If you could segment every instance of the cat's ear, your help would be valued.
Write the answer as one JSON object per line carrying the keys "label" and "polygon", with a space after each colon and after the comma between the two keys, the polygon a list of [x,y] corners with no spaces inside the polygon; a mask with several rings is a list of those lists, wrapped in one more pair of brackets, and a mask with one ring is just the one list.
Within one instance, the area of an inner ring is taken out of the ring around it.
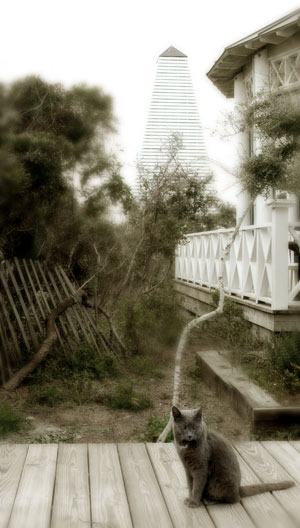
{"label": "cat's ear", "polygon": [[201,421],[202,417],[202,409],[200,408],[198,408],[195,413],[195,415],[194,415],[196,420]]}
{"label": "cat's ear", "polygon": [[172,409],[172,411],[173,417],[175,421],[179,420],[182,416],[181,412],[180,411],[177,407],[173,406]]}

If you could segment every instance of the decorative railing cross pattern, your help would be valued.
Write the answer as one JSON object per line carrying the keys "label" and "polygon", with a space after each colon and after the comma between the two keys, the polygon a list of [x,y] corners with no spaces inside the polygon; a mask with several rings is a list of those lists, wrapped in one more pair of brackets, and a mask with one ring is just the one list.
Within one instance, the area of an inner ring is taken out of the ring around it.
{"label": "decorative railing cross pattern", "polygon": [[[224,287],[227,294],[258,303],[262,303],[273,307],[272,290],[273,271],[272,266],[272,224],[266,224],[261,226],[252,226],[242,227],[236,237],[229,254],[225,260],[224,273]],[[178,246],[175,261],[175,278],[195,284],[210,290],[217,288],[222,254],[224,249],[229,241],[233,229],[223,229],[214,231],[186,235],[184,243]],[[300,283],[298,273],[298,265],[294,252],[288,250],[287,269],[289,276],[289,302],[300,306]]]}

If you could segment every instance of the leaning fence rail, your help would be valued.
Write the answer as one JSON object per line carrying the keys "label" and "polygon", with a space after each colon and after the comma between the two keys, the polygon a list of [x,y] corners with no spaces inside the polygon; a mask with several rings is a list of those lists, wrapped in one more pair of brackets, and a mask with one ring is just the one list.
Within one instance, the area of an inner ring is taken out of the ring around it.
{"label": "leaning fence rail", "polygon": [[[39,261],[14,259],[10,261],[3,261],[0,265],[0,382],[4,383],[11,373],[13,367],[21,361],[27,355],[37,350],[44,338],[45,332],[45,317],[65,298],[75,293],[75,286],[61,266],[50,269]],[[97,336],[101,339],[101,335],[90,309],[76,304],[59,317],[55,326],[59,341],[66,353],[72,353],[83,338],[100,352]]]}

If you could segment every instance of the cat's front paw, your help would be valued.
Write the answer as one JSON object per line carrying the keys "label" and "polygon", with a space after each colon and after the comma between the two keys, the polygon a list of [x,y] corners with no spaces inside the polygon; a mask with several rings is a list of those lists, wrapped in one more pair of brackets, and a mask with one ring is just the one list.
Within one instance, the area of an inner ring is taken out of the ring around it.
{"label": "cat's front paw", "polygon": [[186,498],[184,502],[185,504],[186,505],[191,508],[195,508],[200,506],[200,501],[196,501],[192,499],[188,498]]}

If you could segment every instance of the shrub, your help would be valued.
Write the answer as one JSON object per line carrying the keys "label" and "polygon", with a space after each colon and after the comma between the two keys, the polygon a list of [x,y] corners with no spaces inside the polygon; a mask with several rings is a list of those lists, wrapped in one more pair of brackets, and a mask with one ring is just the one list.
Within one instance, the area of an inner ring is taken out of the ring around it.
{"label": "shrub", "polygon": [[50,380],[60,380],[68,381],[73,378],[81,378],[94,380],[103,380],[103,379],[117,376],[119,372],[119,366],[114,355],[102,349],[100,354],[96,349],[86,342],[82,342],[75,351],[66,353],[58,347],[53,349],[47,358],[28,378],[28,381],[42,385]]}
{"label": "shrub", "polygon": [[125,339],[128,347],[133,353],[148,352],[156,348],[157,344],[170,346],[175,343],[183,325],[182,315],[175,299],[175,293],[172,289],[172,285],[167,282],[162,288],[156,290],[151,294],[141,297],[134,305],[130,299],[124,302],[119,316],[123,327]]}
{"label": "shrub", "polygon": [[10,432],[19,430],[21,426],[22,420],[20,416],[16,413],[12,406],[8,403],[3,403],[0,407],[0,436],[3,436]]}
{"label": "shrub", "polygon": [[55,386],[49,386],[51,387],[44,388],[40,388],[38,387],[33,390],[33,397],[36,403],[40,404],[41,405],[47,405],[53,407],[64,401],[64,396],[62,392],[58,390]]}
{"label": "shrub", "polygon": [[135,411],[140,411],[146,408],[149,408],[151,404],[149,397],[142,393],[138,393],[134,391],[132,383],[124,383],[117,386],[112,394],[107,394],[104,398],[104,402],[111,407],[115,409],[123,409]]}

